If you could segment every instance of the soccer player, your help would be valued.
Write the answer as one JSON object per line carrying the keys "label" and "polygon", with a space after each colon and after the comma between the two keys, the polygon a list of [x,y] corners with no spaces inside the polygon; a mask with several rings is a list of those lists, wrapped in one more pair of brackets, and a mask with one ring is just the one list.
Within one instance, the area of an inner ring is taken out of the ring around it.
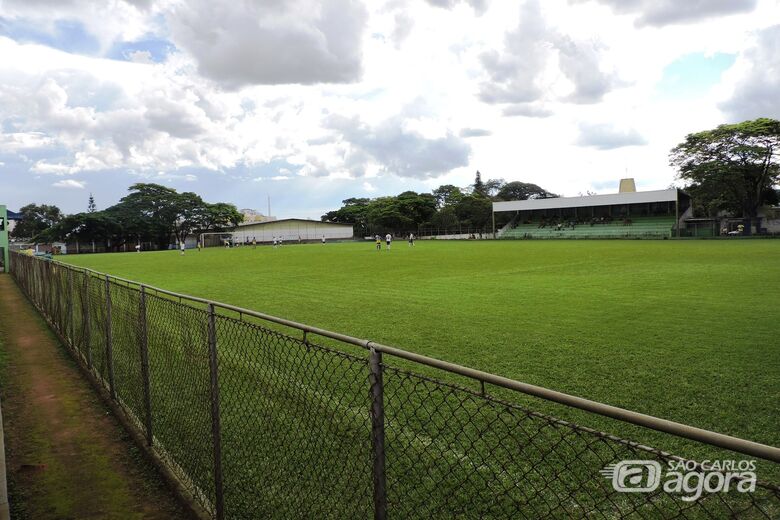
{"label": "soccer player", "polygon": [[322,245],[325,245],[326,241],[326,238],[324,234],[322,237]]}
{"label": "soccer player", "polygon": [[381,250],[381,239],[380,235],[377,234],[375,237],[376,245],[376,250],[379,251]]}
{"label": "soccer player", "polygon": [[414,246],[414,240],[415,238],[413,233],[410,233],[408,238],[409,244],[410,247]]}
{"label": "soccer player", "polygon": [[256,239],[254,236],[252,239],[252,248],[255,249],[256,249]]}
{"label": "soccer player", "polygon": [[389,233],[385,236],[386,242],[387,251],[389,251],[391,247],[392,235]]}
{"label": "soccer player", "polygon": [[180,255],[182,255],[182,257],[185,253],[185,242],[182,240],[180,243]]}

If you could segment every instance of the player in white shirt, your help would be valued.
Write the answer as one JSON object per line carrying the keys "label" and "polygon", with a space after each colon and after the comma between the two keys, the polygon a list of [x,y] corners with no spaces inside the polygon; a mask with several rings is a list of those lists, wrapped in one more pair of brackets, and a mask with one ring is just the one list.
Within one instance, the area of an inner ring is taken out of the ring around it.
{"label": "player in white shirt", "polygon": [[387,251],[389,251],[391,246],[392,236],[389,232],[385,237],[386,241]]}

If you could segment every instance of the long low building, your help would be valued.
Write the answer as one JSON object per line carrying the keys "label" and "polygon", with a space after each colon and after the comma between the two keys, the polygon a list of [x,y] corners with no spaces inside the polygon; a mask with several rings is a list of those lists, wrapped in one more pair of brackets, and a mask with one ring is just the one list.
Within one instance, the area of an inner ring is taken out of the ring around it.
{"label": "long low building", "polygon": [[[493,203],[494,224],[496,213],[509,212],[515,213],[511,222],[498,231],[498,236],[506,238],[545,238],[628,237],[641,235],[676,236],[684,225],[684,219],[690,215],[691,199],[684,191],[673,189],[584,196],[522,200]],[[646,224],[654,229],[641,230],[641,226]]]}
{"label": "long low building", "polygon": [[320,241],[323,237],[327,240],[345,240],[352,239],[354,234],[352,224],[343,224],[323,222],[311,220],[290,218],[266,222],[250,222],[241,224],[231,232],[234,242],[250,242],[254,239],[258,242],[270,242],[279,237],[286,242],[309,241]]}

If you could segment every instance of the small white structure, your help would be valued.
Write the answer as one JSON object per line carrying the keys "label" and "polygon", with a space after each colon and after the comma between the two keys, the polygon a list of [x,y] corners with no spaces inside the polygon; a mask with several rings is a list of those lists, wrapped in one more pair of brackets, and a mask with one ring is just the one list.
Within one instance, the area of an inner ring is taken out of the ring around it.
{"label": "small white structure", "polygon": [[289,243],[300,241],[322,241],[323,236],[327,240],[345,240],[353,238],[353,225],[332,223],[293,218],[264,222],[249,222],[241,224],[231,232],[235,243],[242,243],[250,242],[254,239],[259,243],[272,241],[274,237],[281,237],[284,242]]}

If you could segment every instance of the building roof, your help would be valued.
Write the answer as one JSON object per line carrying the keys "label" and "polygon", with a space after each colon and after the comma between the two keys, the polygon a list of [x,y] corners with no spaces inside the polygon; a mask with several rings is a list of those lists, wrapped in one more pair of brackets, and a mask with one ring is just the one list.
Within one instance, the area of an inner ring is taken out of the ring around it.
{"label": "building roof", "polygon": [[238,225],[238,227],[255,226],[263,226],[287,222],[294,221],[310,224],[325,224],[332,225],[347,226],[351,227],[354,225],[350,223],[339,223],[325,222],[313,220],[306,219],[292,218],[282,219],[277,220],[260,222],[256,221],[250,222],[243,222]]}
{"label": "building roof", "polygon": [[575,197],[567,197],[499,202],[493,202],[493,212],[514,211],[521,211],[551,209],[581,207],[604,206],[645,203],[677,201],[677,189],[673,189],[598,195]]}

